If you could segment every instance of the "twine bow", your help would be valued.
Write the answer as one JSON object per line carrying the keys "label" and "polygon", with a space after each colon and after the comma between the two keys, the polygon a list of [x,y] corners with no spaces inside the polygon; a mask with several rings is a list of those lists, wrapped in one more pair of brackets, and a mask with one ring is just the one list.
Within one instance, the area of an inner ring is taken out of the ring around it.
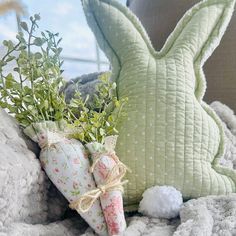
{"label": "twine bow", "polygon": [[[121,181],[122,179],[125,175],[127,170],[130,170],[123,163],[119,161],[118,157],[115,154],[115,152],[111,153],[107,153],[106,156],[116,159],[116,164],[112,169],[108,175],[108,176],[104,184],[99,186],[95,189],[86,193],[70,204],[70,209],[75,209],[82,213],[86,213],[92,206],[99,197],[107,192],[113,191],[114,190],[118,190],[122,192],[123,192],[123,185],[127,183],[128,181],[126,180],[122,182]],[[102,154],[100,154],[100,157],[95,160],[91,168],[93,172],[94,168],[98,162]]]}

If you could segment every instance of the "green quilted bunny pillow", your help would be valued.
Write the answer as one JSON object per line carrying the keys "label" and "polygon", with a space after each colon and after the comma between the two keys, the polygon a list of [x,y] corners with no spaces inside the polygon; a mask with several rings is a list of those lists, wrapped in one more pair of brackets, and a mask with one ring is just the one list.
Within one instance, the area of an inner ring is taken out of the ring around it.
{"label": "green quilted bunny pillow", "polygon": [[118,97],[129,97],[129,103],[126,108],[127,116],[118,128],[120,133],[117,145],[117,152],[122,161],[133,170],[128,176],[129,182],[125,192],[125,206],[134,206],[140,201],[142,193],[148,188],[155,185],[170,185],[181,191],[185,199],[194,198],[211,194],[216,195],[236,192],[236,172],[219,165],[219,160],[224,152],[224,137],[221,123],[211,108],[202,101],[205,92],[206,84],[202,68],[204,63],[219,43],[230,20],[234,8],[235,0],[205,0],[196,5],[185,14],[167,40],[161,51],[155,51],[144,29],[138,19],[125,7],[113,0],[82,0],[87,20],[97,39],[100,46],[111,62],[113,71],[113,78],[117,83],[117,89]]}

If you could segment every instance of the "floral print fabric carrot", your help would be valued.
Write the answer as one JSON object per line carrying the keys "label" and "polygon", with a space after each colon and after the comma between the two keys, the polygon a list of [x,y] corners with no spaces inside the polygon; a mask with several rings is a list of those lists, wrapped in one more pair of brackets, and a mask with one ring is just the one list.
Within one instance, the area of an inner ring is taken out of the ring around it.
{"label": "floral print fabric carrot", "polygon": [[124,176],[127,169],[125,165],[120,162],[114,151],[117,136],[111,136],[104,139],[106,140],[104,145],[95,142],[86,145],[90,152],[93,163],[91,170],[92,171],[98,188],[101,192],[100,199],[104,215],[107,225],[109,235],[121,235],[124,231],[126,227],[126,223],[124,215],[123,205],[122,190],[123,190],[122,185],[127,181],[121,182],[121,180]]}
{"label": "floral print fabric carrot", "polygon": [[[70,140],[59,134],[62,129],[61,124],[57,122],[48,121],[46,122],[33,124],[25,129],[25,133],[33,140],[38,143],[41,148],[40,159],[43,168],[50,179],[70,203],[72,203],[77,200],[80,196],[96,187],[93,177],[89,170],[90,165],[86,151],[82,144],[76,140]],[[95,231],[99,235],[107,235],[107,231],[106,224],[100,204],[98,199],[86,213],[78,212]]]}

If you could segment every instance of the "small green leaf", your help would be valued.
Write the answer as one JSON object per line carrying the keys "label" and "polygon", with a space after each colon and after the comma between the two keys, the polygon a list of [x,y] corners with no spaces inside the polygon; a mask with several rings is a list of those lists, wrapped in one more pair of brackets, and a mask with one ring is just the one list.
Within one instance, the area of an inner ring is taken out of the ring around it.
{"label": "small green leaf", "polygon": [[21,22],[20,24],[21,28],[27,32],[29,32],[28,26],[26,22]]}
{"label": "small green leaf", "polygon": [[17,57],[12,56],[8,56],[8,59],[7,57],[6,62],[9,62],[15,59]]}
{"label": "small green leaf", "polygon": [[3,43],[4,45],[4,46],[8,47],[8,51],[11,51],[13,49],[14,45],[12,41],[10,40],[6,41],[5,39]]}
{"label": "small green leaf", "polygon": [[3,43],[4,46],[8,47],[8,41],[6,40],[4,40]]}
{"label": "small green leaf", "polygon": [[100,127],[99,131],[102,136],[106,135],[105,134],[105,130],[101,128]]}
{"label": "small green leaf", "polygon": [[96,141],[96,140],[95,136],[91,133],[89,133],[89,137],[94,141]]}
{"label": "small green leaf", "polygon": [[11,89],[13,87],[13,83],[14,81],[13,77],[11,73],[10,73],[6,76],[5,81],[5,85],[7,89]]}
{"label": "small green leaf", "polygon": [[114,89],[115,90],[117,86],[115,82],[112,84],[112,89]]}
{"label": "small green leaf", "polygon": [[34,54],[36,59],[41,59],[42,58],[42,54],[38,52],[37,52]]}
{"label": "small green leaf", "polygon": [[118,134],[120,132],[115,128],[113,128],[113,131]]}
{"label": "small green leaf", "polygon": [[28,102],[28,103],[32,101],[33,101],[32,97],[28,96],[24,96],[26,97],[23,97],[23,101]]}
{"label": "small green leaf", "polygon": [[23,45],[19,47],[19,50],[25,50],[27,47],[24,45]]}
{"label": "small green leaf", "polygon": [[0,60],[0,67],[3,67],[8,64],[4,61]]}
{"label": "small green leaf", "polygon": [[63,50],[60,46],[57,51],[59,55]]}
{"label": "small green leaf", "polygon": [[28,108],[29,110],[33,110],[34,108],[34,106],[33,105],[29,105]]}
{"label": "small green leaf", "polygon": [[62,116],[61,112],[56,112],[55,117],[56,120],[60,120],[62,117]]}
{"label": "small green leaf", "polygon": [[40,20],[41,18],[39,14],[35,14],[34,16],[35,20]]}
{"label": "small green leaf", "polygon": [[3,109],[7,108],[7,103],[0,100],[0,105]]}
{"label": "small green leaf", "polygon": [[33,43],[35,43],[33,44],[37,46],[41,46],[45,43],[44,42],[41,38],[37,37],[38,38],[35,38]]}
{"label": "small green leaf", "polygon": [[44,108],[47,110],[49,108],[49,104],[48,100],[45,100],[44,103]]}

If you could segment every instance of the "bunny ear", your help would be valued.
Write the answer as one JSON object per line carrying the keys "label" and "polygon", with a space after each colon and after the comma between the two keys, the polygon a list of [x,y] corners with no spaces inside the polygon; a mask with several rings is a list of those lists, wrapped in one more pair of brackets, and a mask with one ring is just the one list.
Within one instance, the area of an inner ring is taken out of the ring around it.
{"label": "bunny ear", "polygon": [[171,55],[181,54],[183,58],[189,62],[194,62],[195,74],[197,79],[195,85],[195,96],[200,102],[205,94],[206,84],[205,78],[202,67],[204,63],[213,52],[215,48],[219,45],[221,39],[228,25],[232,15],[234,8],[235,0],[205,0],[196,5],[185,14],[178,24],[173,32],[170,36],[163,48],[161,53],[166,54],[173,54]]}
{"label": "bunny ear", "polygon": [[167,42],[165,46],[167,48],[171,48],[176,54],[176,50],[185,51],[190,52],[193,57],[195,62],[200,60],[203,64],[218,45],[227,27],[232,15],[234,8],[235,0],[205,0],[196,5],[186,13],[179,23]]}
{"label": "bunny ear", "polygon": [[123,66],[126,62],[133,63],[135,59],[138,60],[142,59],[142,54],[148,52],[148,46],[146,45],[151,43],[146,33],[138,19],[133,15],[129,9],[123,6],[116,1],[112,0],[82,0],[83,5],[85,14],[89,25],[94,33],[99,45],[109,59],[112,64],[113,68],[113,73],[118,74],[121,66]]}

